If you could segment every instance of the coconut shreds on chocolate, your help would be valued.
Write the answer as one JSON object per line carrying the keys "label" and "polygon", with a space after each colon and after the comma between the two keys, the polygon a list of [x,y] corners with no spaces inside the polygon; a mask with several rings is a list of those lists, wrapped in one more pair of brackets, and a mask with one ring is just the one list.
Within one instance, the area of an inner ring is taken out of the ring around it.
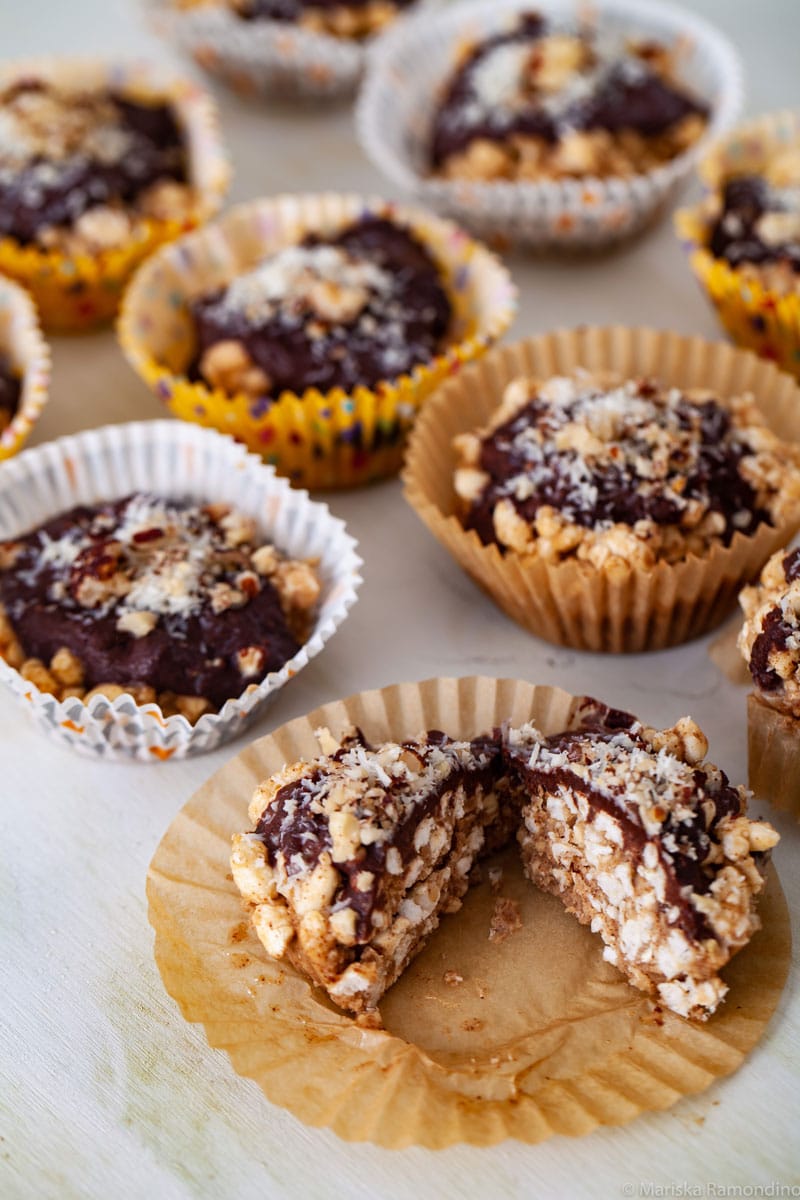
{"label": "coconut shreds on chocolate", "polygon": [[671,563],[708,552],[715,545],[727,546],[737,534],[751,535],[761,523],[781,525],[800,511],[800,450],[772,433],[749,395],[723,401],[707,389],[686,391],[648,379],[624,379],[581,372],[540,382],[523,378],[511,381],[488,427],[459,435],[453,442],[459,463],[453,480],[465,528],[475,530],[485,544],[495,543],[503,550],[555,563],[574,557],[601,569],[621,565],[649,567],[662,560]]}
{"label": "coconut shreds on chocolate", "polygon": [[577,727],[548,739],[530,724],[459,742],[433,730],[407,742],[369,746],[356,729],[337,742],[327,729],[319,731],[320,757],[288,765],[256,790],[248,810],[255,830],[234,836],[231,863],[235,882],[251,909],[254,929],[270,956],[288,959],[341,1007],[353,1013],[370,1011],[432,934],[442,914],[459,908],[475,860],[518,835],[526,872],[536,884],[562,897],[568,909],[603,937],[606,957],[635,985],[681,1015],[704,1019],[716,1009],[727,989],[717,972],[760,926],[754,908],[776,833],[768,824],[746,817],[746,791],[731,786],[723,772],[703,759],[708,743],[688,717],[666,732],[649,729],[631,717],[586,700]]}
{"label": "coconut shreds on chocolate", "polygon": [[0,544],[0,654],[30,682],[63,700],[75,696],[88,702],[96,692],[112,700],[128,690],[139,703],[159,702],[166,716],[177,711],[194,722],[284,665],[307,639],[321,589],[314,563],[290,559],[259,537],[256,520],[223,504],[201,504],[137,493],[117,501],[76,508],[9,542]]}

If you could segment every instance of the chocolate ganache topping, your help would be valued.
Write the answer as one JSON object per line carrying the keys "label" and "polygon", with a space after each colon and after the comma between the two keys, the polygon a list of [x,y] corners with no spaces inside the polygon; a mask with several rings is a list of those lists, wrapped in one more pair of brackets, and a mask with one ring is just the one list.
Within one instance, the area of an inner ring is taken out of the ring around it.
{"label": "chocolate ganache topping", "polygon": [[746,436],[737,428],[728,409],[713,397],[691,398],[676,389],[661,390],[650,381],[631,381],[612,389],[556,378],[481,441],[478,469],[486,474],[485,486],[472,504],[465,522],[486,544],[496,539],[493,515],[498,501],[509,500],[524,520],[532,524],[543,505],[558,510],[566,520],[578,526],[599,530],[618,523],[633,526],[644,520],[660,525],[696,524],[698,515],[719,514],[721,539],[728,543],[736,530],[748,533],[769,515],[759,507],[753,486],[741,468],[750,450]]}
{"label": "chocolate ganache topping", "polygon": [[4,568],[0,573],[0,604],[27,656],[48,663],[64,647],[80,662],[86,686],[110,682],[121,685],[148,684],[158,692],[204,697],[216,708],[285,663],[299,649],[295,614],[285,601],[281,560],[272,546],[259,548],[254,522],[224,506],[203,506],[138,494],[110,503],[77,507],[2,547]]}
{"label": "chocolate ganache topping", "polygon": [[[246,20],[269,20],[285,22],[298,22],[310,10],[334,10],[344,7],[357,10],[367,8],[376,0],[238,0],[235,6],[239,16]],[[389,0],[392,7],[399,10],[411,5],[415,0]]]}
{"label": "chocolate ganache topping", "polygon": [[443,346],[453,313],[437,266],[427,248],[405,229],[382,217],[366,216],[332,237],[309,236],[300,244],[283,249],[231,283],[222,291],[193,303],[199,350],[190,374],[228,391],[243,391],[275,400],[285,389],[299,393],[312,386],[323,391],[338,387],[348,391],[398,377],[429,361]]}
{"label": "chocolate ganache topping", "polygon": [[9,424],[18,410],[21,394],[22,382],[18,372],[14,370],[8,357],[0,351],[0,432]]}
{"label": "chocolate ganache topping", "polygon": [[735,267],[745,263],[759,264],[783,262],[795,273],[800,273],[800,183],[781,187],[770,183],[762,176],[743,175],[730,178],[723,188],[720,212],[712,227],[709,244],[712,253]]}
{"label": "chocolate ganache topping", "polygon": [[501,142],[513,135],[532,137],[553,144],[575,131],[601,130],[614,134],[630,129],[650,139],[660,136],[691,115],[707,118],[708,107],[656,69],[664,48],[652,43],[613,44],[586,26],[554,27],[537,12],[522,13],[516,26],[479,42],[470,52],[448,84],[434,120],[430,156],[435,169],[477,139]]}
{"label": "chocolate ganache topping", "polygon": [[163,181],[185,182],[187,175],[187,158],[183,137],[172,107],[164,102],[143,102],[111,90],[67,90],[37,78],[19,80],[0,94],[0,235],[10,236],[27,245],[54,228],[71,227],[88,211],[99,207],[132,205],[149,187]]}

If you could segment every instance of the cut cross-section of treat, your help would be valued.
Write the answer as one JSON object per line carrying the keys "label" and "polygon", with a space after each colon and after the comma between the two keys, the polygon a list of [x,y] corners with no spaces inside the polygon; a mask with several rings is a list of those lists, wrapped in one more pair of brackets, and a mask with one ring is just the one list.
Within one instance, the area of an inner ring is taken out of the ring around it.
{"label": "cut cross-section of treat", "polygon": [[[761,926],[755,908],[777,833],[768,823],[747,818],[745,789],[732,786],[723,771],[704,760],[708,742],[688,716],[664,732],[644,726],[631,715],[585,697],[577,701],[565,731],[546,736],[531,723],[458,742],[433,730],[413,740],[370,747],[358,730],[337,743],[326,729],[319,732],[322,756],[290,765],[257,788],[249,809],[254,832],[234,835],[231,864],[236,885],[251,908],[254,929],[270,956],[288,959],[343,1008],[357,1014],[371,1011],[439,924],[441,914],[458,910],[476,859],[502,846],[516,831],[526,872],[533,883],[561,898],[568,910],[602,936],[605,957],[636,986],[679,1015],[705,1020],[728,992],[718,972]],[[519,928],[519,914],[511,901],[499,900],[489,940],[501,941]]]}
{"label": "cut cross-section of treat", "polygon": [[469,874],[478,856],[506,842],[519,822],[518,799],[503,772],[498,739],[487,736],[459,742],[432,730],[413,740],[370,747],[357,730],[337,744],[326,729],[319,734],[322,756],[288,766],[257,789],[249,809],[255,832],[235,835],[231,862],[235,881],[252,908],[253,927],[270,956],[287,957],[341,1007],[358,1014],[374,1009],[386,989],[396,980],[439,923],[442,913],[456,911],[469,885]]}
{"label": "cut cross-section of treat", "polygon": [[654,994],[669,1010],[701,1020],[712,1014],[728,990],[717,973],[760,927],[754,901],[763,887],[767,856],[779,837],[769,824],[746,817],[746,790],[732,786],[720,768],[703,761],[708,742],[697,726],[687,717],[670,730],[656,731],[618,713],[616,722],[595,725],[589,709],[584,728],[546,737],[530,724],[508,733],[505,751],[528,791],[519,836],[526,873],[536,885],[560,897],[571,912],[603,937],[605,956],[638,988]]}

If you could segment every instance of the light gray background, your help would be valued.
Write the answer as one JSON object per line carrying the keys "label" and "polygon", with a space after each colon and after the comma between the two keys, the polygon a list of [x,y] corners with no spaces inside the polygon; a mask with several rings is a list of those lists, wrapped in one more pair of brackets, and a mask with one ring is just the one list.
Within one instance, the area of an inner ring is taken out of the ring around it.
{"label": "light gray background", "polygon": [[[156,975],[144,896],[145,869],[164,829],[190,793],[239,747],[187,762],[148,767],[95,765],[45,741],[5,692],[0,697],[0,826],[5,854],[1,879],[0,1196],[182,1199],[189,1197],[609,1197],[645,1194],[639,1184],[800,1184],[800,994],[793,974],[765,1039],[739,1073],[669,1111],[575,1141],[556,1138],[535,1148],[509,1142],[489,1151],[460,1146],[440,1153],[346,1145],[329,1133],[312,1131],[266,1101],[256,1086],[235,1076],[225,1056],[208,1049],[201,1032],[183,1022]],[[440,674],[505,674],[599,695],[658,724],[691,712],[709,734],[713,756],[738,780],[746,774],[744,693],[721,679],[700,642],[663,654],[611,659],[557,650],[526,635],[494,608],[436,545],[390,483],[330,499],[361,543],[367,579],[352,617],[322,656],[283,691],[254,732],[259,735],[329,699],[374,686]],[[562,263],[515,256],[510,263],[523,297],[515,335],[586,322],[646,323],[714,337],[719,333],[666,221],[634,244],[600,258]],[[220,92],[223,125],[236,169],[231,201],[290,189],[383,189],[354,143],[347,106],[313,109],[247,104]],[[147,30],[134,0],[0,0],[0,51],[5,57],[60,51],[173,57]],[[110,332],[55,343],[53,395],[33,442],[100,424],[162,415],[160,408],[124,362]],[[798,105],[798,0],[705,0],[690,6],[718,23],[737,43],[745,60],[748,113]],[[777,817],[784,838],[775,856],[797,925],[800,897],[798,828]]]}

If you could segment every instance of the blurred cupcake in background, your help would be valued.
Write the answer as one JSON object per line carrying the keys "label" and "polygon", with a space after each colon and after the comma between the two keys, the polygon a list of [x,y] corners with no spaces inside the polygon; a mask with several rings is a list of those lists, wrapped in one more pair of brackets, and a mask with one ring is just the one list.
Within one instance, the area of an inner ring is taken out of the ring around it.
{"label": "blurred cupcake in background", "polygon": [[745,124],[713,149],[700,165],[700,176],[710,191],[701,204],[680,210],[675,217],[677,231],[689,250],[692,268],[718,313],[719,319],[733,339],[800,377],[800,114],[788,111],[755,119]]}
{"label": "blurred cupcake in background", "polygon": [[71,333],[109,320],[116,311],[124,284],[137,265],[157,246],[205,220],[220,207],[230,174],[220,141],[214,104],[193,82],[164,75],[145,64],[107,64],[101,61],[56,58],[8,64],[0,72],[0,269],[32,292],[46,329]]}

